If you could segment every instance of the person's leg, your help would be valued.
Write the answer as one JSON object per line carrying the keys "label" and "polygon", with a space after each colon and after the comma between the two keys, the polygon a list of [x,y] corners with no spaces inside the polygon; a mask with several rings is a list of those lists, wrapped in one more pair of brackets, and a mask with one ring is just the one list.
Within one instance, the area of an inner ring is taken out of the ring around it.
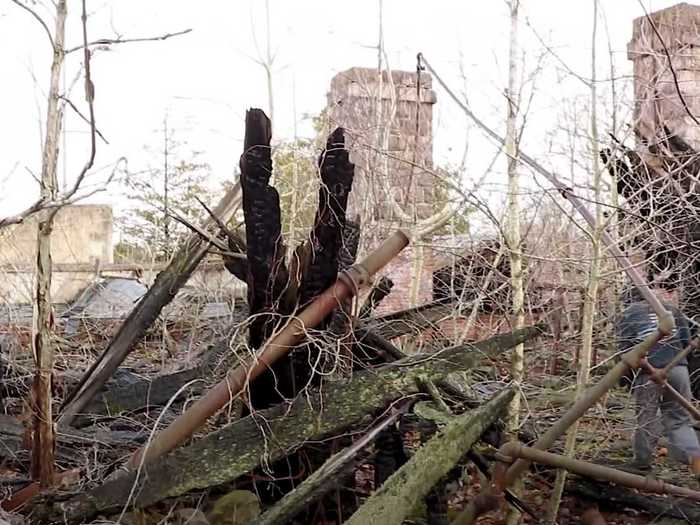
{"label": "person's leg", "polygon": [[633,438],[634,457],[633,464],[641,468],[649,467],[653,464],[654,455],[659,438],[658,427],[658,413],[661,395],[658,386],[650,380],[647,374],[638,374],[633,383],[632,392],[634,397],[636,418],[636,426]]}
{"label": "person's leg", "polygon": [[[661,405],[665,430],[669,440],[669,454],[673,459],[686,464],[692,463],[693,459],[700,459],[700,444],[693,428],[690,416],[684,408],[666,393],[664,393]],[[667,379],[668,383],[687,399],[692,399],[690,383],[687,367],[683,366],[676,366],[670,371]]]}

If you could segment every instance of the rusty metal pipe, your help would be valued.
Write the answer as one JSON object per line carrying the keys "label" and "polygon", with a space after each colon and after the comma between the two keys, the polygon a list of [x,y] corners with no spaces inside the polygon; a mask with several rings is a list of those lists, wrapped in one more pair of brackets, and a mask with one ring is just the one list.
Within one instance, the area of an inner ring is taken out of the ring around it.
{"label": "rusty metal pipe", "polygon": [[667,369],[656,369],[644,358],[641,363],[641,368],[648,373],[651,379],[667,391],[668,394],[684,408],[696,421],[700,421],[700,411],[693,405],[691,401],[687,399],[671,385],[667,382],[665,373]]}
{"label": "rusty metal pipe", "polygon": [[684,487],[673,485],[652,477],[647,477],[621,471],[613,468],[592,463],[524,446],[517,442],[508,442],[499,449],[500,455],[513,459],[518,458],[567,470],[576,474],[610,482],[647,492],[659,494],[667,494],[693,500],[700,501],[700,492]]}
{"label": "rusty metal pipe", "polygon": [[669,371],[674,367],[678,365],[692,350],[697,349],[700,343],[700,339],[696,337],[679,353],[662,369],[659,370],[659,373],[665,380],[668,375]]}
{"label": "rusty metal pipe", "polygon": [[[618,384],[620,378],[631,369],[639,368],[644,357],[662,336],[661,332],[657,329],[632,350],[623,356],[621,361],[614,366],[600,381],[585,391],[558,421],[551,426],[535,443],[534,448],[541,450],[547,450],[560,437],[566,432],[573,423],[577,420],[612,388]],[[509,468],[505,478],[507,487],[514,482],[528,467],[528,461],[518,460]]]}
{"label": "rusty metal pipe", "polygon": [[257,351],[255,357],[249,362],[239,365],[228,373],[226,377],[192,405],[166,428],[156,435],[152,442],[139,449],[133,454],[128,463],[130,468],[138,467],[142,461],[150,461],[172,450],[186,440],[214,414],[247,387],[249,383],[276,361],[291,351],[305,336],[306,330],[318,325],[330,312],[341,304],[344,299],[354,296],[360,287],[368,284],[371,276],[380,270],[408,245],[410,239],[399,229],[359,264],[353,266],[340,274],[335,284],[320,295],[306,308],[295,317],[291,317],[288,323],[264,345]]}

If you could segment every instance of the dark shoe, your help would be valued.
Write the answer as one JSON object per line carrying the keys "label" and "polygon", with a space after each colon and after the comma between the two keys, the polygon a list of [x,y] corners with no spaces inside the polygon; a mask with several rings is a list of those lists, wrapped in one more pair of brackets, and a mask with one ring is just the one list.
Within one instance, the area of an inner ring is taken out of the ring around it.
{"label": "dark shoe", "polygon": [[642,461],[637,459],[633,459],[633,460],[618,467],[616,467],[620,470],[631,473],[641,475],[647,475],[651,473],[653,468],[651,463]]}

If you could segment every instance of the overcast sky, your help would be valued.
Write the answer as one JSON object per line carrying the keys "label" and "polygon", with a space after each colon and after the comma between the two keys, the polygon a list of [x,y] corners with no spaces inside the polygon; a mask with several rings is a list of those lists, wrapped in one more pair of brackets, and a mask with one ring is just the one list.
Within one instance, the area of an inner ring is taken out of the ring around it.
{"label": "overcast sky", "polygon": [[[110,145],[99,143],[92,182],[97,184],[119,157],[128,157],[131,170],[143,169],[152,161],[143,147],[160,148],[158,130],[166,113],[179,141],[186,141],[210,163],[218,180],[230,177],[241,151],[244,113],[247,107],[268,107],[264,70],[254,61],[265,45],[264,1],[164,0],[89,1],[89,39],[154,36],[192,28],[189,34],[164,41],[124,44],[96,54],[91,62],[96,90],[95,108],[97,123]],[[420,50],[457,92],[466,91],[473,109],[500,130],[503,124],[509,23],[506,3],[502,0],[384,0],[384,39],[391,68],[415,70],[415,55]],[[342,3],[319,0],[271,0],[271,42],[274,52],[275,139],[282,140],[312,134],[308,116],[323,110],[330,79],[338,72],[353,66],[377,67],[378,0],[364,0]],[[35,20],[9,0],[0,0],[0,208],[0,216],[16,212],[38,195],[38,187],[32,175],[40,172],[41,133],[51,54],[46,36]],[[531,71],[543,50],[540,38],[558,55],[545,54],[545,70],[538,78],[524,145],[534,156],[547,157],[548,144],[564,112],[576,107],[575,96],[587,97],[584,85],[564,72],[560,60],[573,71],[586,77],[590,75],[592,0],[522,0],[521,40],[526,72]],[[468,123],[438,86],[435,118],[436,164],[458,163],[466,140],[470,141],[468,176],[477,177],[490,158],[476,130],[468,131]],[[600,77],[609,76],[608,41],[612,49],[619,76],[632,72],[625,54],[634,19],[644,14],[637,0],[600,0],[601,21],[599,27]],[[69,113],[59,179],[73,180],[85,160],[90,142],[86,125]],[[80,44],[80,0],[68,0],[67,46]],[[91,198],[91,202],[123,203],[118,187]],[[70,83],[80,64],[80,52],[68,56],[66,82]],[[643,2],[648,10],[658,10],[678,2],[657,0]],[[82,83],[78,83],[71,97],[84,110]],[[40,6],[38,10],[52,28],[51,13]],[[606,86],[601,86],[601,97],[606,96]]]}

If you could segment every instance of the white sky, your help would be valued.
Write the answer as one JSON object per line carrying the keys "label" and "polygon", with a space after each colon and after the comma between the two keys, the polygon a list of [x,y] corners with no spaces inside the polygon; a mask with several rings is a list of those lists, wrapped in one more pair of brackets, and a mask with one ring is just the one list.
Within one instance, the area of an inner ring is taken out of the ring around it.
{"label": "white sky", "polygon": [[[178,139],[203,152],[219,181],[230,176],[241,152],[245,108],[268,106],[264,70],[251,58],[257,56],[256,39],[262,50],[265,39],[264,1],[123,0],[90,2],[89,40],[101,38],[154,36],[190,28],[192,33],[165,41],[116,45],[109,51],[96,53],[91,63],[96,91],[95,108],[98,127],[111,144],[99,142],[93,182],[97,182],[118,157],[127,156],[131,170],[144,169],[150,160],[143,147],[160,148],[158,130],[166,112]],[[463,92],[465,83],[460,74],[460,63],[465,73],[467,90],[472,108],[500,130],[503,125],[509,23],[506,3],[502,0],[384,0],[384,39],[392,69],[415,70],[415,55],[420,50],[455,90]],[[271,0],[272,47],[276,53],[274,83],[276,140],[293,138],[296,120],[299,135],[311,135],[310,121],[304,115],[315,115],[324,107],[330,79],[338,72],[353,66],[375,67],[378,29],[378,0],[364,0],[342,3],[319,0]],[[0,216],[16,212],[36,197],[39,188],[31,173],[40,173],[40,121],[45,118],[45,99],[51,55],[47,38],[35,20],[9,0],[0,1]],[[590,75],[592,0],[522,0],[521,39],[527,72],[531,70],[542,49],[526,20],[572,70],[586,77]],[[547,162],[557,163],[553,156],[547,157],[548,141],[564,142],[555,129],[563,110],[577,111],[572,98],[588,96],[582,83],[563,74],[558,60],[549,55],[539,80],[522,148]],[[435,119],[435,162],[441,164],[460,162],[468,126],[459,110],[438,86]],[[625,55],[634,19],[644,13],[636,0],[600,0],[601,18],[605,18],[618,74],[629,74],[632,68]],[[90,148],[86,125],[69,112],[65,145],[59,178],[71,181],[79,171]],[[473,128],[469,133],[468,175],[477,177],[490,159],[490,148]],[[68,0],[67,46],[80,44],[80,0]],[[604,22],[599,25],[600,77],[609,77],[608,38]],[[90,202],[124,203],[118,187],[91,198]],[[80,52],[69,55],[66,77],[69,83],[80,65]],[[656,10],[673,5],[676,1],[645,0],[646,9]],[[84,111],[85,107],[80,81],[70,98]],[[53,21],[46,9],[38,9],[53,29]],[[601,84],[601,99],[608,96],[608,86]]]}

